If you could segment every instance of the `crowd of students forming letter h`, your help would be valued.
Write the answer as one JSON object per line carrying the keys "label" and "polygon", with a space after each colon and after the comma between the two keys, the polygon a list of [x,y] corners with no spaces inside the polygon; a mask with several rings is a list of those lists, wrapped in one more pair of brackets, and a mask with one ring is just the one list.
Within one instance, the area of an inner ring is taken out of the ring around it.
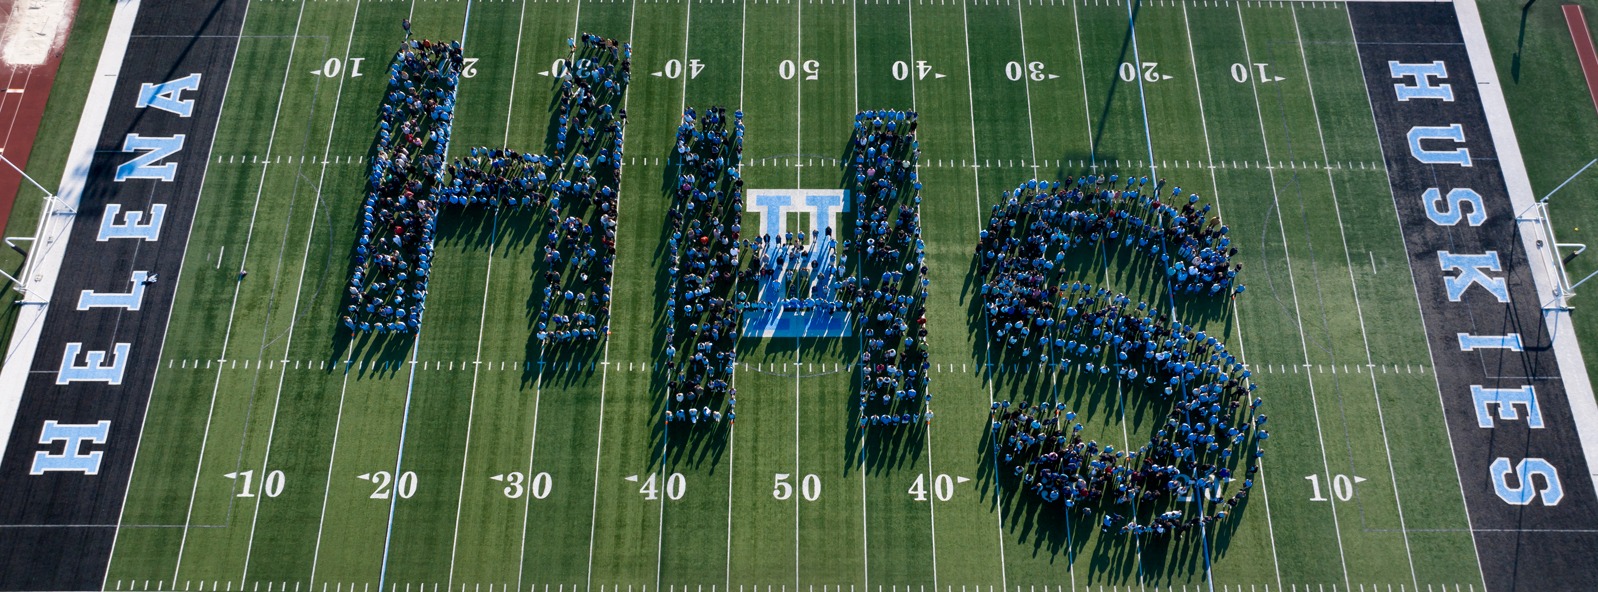
{"label": "crowd of students forming letter h", "polygon": [[859,427],[919,426],[932,417],[925,409],[929,365],[925,344],[927,276],[920,222],[920,182],[915,171],[920,152],[914,134],[918,122],[914,111],[872,110],[857,113],[843,171],[855,214],[851,238],[839,237],[830,220],[815,220],[815,228],[742,238],[741,218],[745,208],[744,183],[739,171],[744,137],[743,112],[713,106],[701,114],[687,108],[679,125],[675,153],[679,175],[669,216],[670,224],[665,366],[667,373],[665,422],[701,426],[731,425],[736,418],[736,389],[732,384],[738,341],[745,333],[746,314],[842,317],[856,329],[860,345]]}
{"label": "crowd of students forming letter h", "polygon": [[[992,211],[976,250],[987,333],[998,359],[1128,389],[1170,402],[1170,411],[1149,441],[1134,452],[1084,439],[1076,413],[1057,401],[994,402],[990,411],[995,453],[1028,491],[1080,518],[1095,520],[1107,531],[1154,537],[1174,536],[1225,518],[1249,493],[1269,432],[1249,373],[1217,338],[1174,318],[1175,310],[1071,279],[1070,251],[1106,257],[1125,250],[1156,262],[1171,298],[1220,298],[1244,292],[1227,228],[1196,195],[1172,188],[1165,203],[1165,181],[1096,173],[1061,182],[1029,181],[1006,193]],[[677,183],[671,195],[666,336],[666,424],[729,427],[737,418],[733,372],[746,313],[846,316],[859,341],[858,428],[907,429],[931,422],[926,319],[929,276],[921,230],[918,119],[914,111],[872,110],[857,113],[842,172],[855,219],[848,237],[838,236],[828,219],[809,229],[743,238],[744,184],[740,171],[745,130],[742,111],[686,109],[676,134]],[[443,209],[532,210],[543,223],[543,285],[535,331],[540,342],[588,341],[608,336],[625,111],[620,108],[630,77],[630,45],[587,33],[568,42],[553,130],[545,155],[500,148],[473,148],[445,165],[462,57],[459,44],[407,39],[390,65],[342,323],[353,332],[415,334],[423,319],[438,216]]]}
{"label": "crowd of students forming letter h", "polygon": [[536,317],[536,338],[545,343],[593,341],[608,336],[625,113],[621,107],[630,78],[631,45],[586,33],[568,41],[568,56],[558,70],[560,87],[550,144],[543,155],[504,148],[475,147],[445,165],[457,89],[463,61],[459,44],[407,39],[389,66],[389,90],[382,107],[352,268],[343,324],[355,333],[416,333],[421,327],[438,217],[445,210],[485,209],[496,214],[530,207],[544,223],[541,301]]}

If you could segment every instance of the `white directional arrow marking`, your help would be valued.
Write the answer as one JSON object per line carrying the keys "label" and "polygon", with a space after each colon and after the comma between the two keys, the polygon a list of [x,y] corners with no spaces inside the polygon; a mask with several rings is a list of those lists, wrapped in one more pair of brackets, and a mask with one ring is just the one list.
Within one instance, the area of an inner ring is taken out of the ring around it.
{"label": "white directional arrow marking", "polygon": [[1054,74],[1049,74],[1047,79],[1056,79],[1060,77],[1060,75]]}
{"label": "white directional arrow marking", "polygon": [[961,476],[957,476],[956,479],[957,483],[964,483],[970,481],[970,479],[966,477]]}
{"label": "white directional arrow marking", "polygon": [[371,479],[370,474],[368,473],[366,474],[362,474],[357,476],[358,479],[366,480],[370,481]]}
{"label": "white directional arrow marking", "polygon": [[224,475],[225,478],[234,479],[236,478],[237,474],[236,472],[231,472]]}
{"label": "white directional arrow marking", "polygon": [[541,71],[537,73],[542,76],[548,76],[550,75],[548,71]]}
{"label": "white directional arrow marking", "polygon": [[1356,484],[1362,482],[1367,481],[1367,479],[1363,477],[1355,476],[1354,475],[1353,479]]}
{"label": "white directional arrow marking", "polygon": [[633,482],[637,482],[638,480],[638,475],[629,475],[631,476],[624,477],[624,479]]}
{"label": "white directional arrow marking", "polygon": [[655,77],[660,77],[662,76],[662,72],[654,72],[650,74]]}
{"label": "white directional arrow marking", "polygon": [[504,479],[504,475],[502,474],[497,474],[491,477],[492,480],[499,481],[503,481]]}
{"label": "white directional arrow marking", "polygon": [[316,70],[311,71],[311,74],[320,76],[322,73],[320,69]]}
{"label": "white directional arrow marking", "polygon": [[941,73],[935,73],[934,75],[936,79],[941,79],[946,77],[946,75]]}
{"label": "white directional arrow marking", "polygon": [[1172,78],[1172,76],[1170,75],[1166,75],[1162,74],[1161,76],[1161,80],[1168,80]]}

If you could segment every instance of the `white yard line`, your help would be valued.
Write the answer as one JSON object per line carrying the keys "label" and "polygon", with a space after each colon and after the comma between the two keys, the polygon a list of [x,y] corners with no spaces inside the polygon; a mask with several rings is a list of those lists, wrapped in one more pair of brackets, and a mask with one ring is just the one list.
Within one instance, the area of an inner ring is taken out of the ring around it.
{"label": "white yard line", "polygon": [[[1143,124],[1151,177],[1159,179],[1153,145],[1143,76],[1135,76]],[[1212,566],[1211,547],[1207,529],[1200,529],[1202,546],[1204,553],[1204,569],[1209,591],[1214,592]],[[1128,29],[1135,63],[1141,63],[1132,2],[1127,2]],[[1129,443],[1129,437],[1126,429],[1124,392],[1117,386],[1117,392],[1121,399],[1120,404],[1121,426],[1124,439]],[[1142,539],[1134,539],[1137,550],[1138,578],[1140,589],[1143,585]],[[1172,318],[1178,317],[1173,294],[1169,281],[1164,281]],[[1106,259],[1106,273],[1108,273],[1108,260]],[[1199,512],[1203,511],[1202,501]]]}
{"label": "white yard line", "polygon": [[[181,569],[201,475],[203,471],[205,451],[208,445],[210,427],[214,418],[215,403],[219,393],[223,370],[219,365],[215,379],[202,442],[196,457],[196,467],[179,547],[174,564],[172,582],[176,583]],[[255,228],[255,222],[265,185],[267,164],[263,162],[250,222],[240,262],[240,270],[244,270],[244,263],[248,258]],[[220,352],[219,359],[225,359],[237,308],[238,299],[243,285],[242,281],[236,281]],[[302,4],[297,17],[280,93],[285,96],[297,48],[298,33],[303,19],[304,5]],[[279,96],[266,149],[268,155],[272,154],[281,114],[284,96]]]}
{"label": "white yard line", "polygon": [[[795,189],[803,187],[802,175],[803,169],[803,129],[802,92],[804,75],[802,71],[803,57],[803,3],[795,1],[796,11],[796,55],[795,63],[798,67],[794,77],[796,85],[796,99],[795,108],[796,116]],[[795,393],[794,417],[795,451],[793,475],[802,476],[800,461],[802,432],[800,430],[800,396],[801,392],[800,373],[802,343],[799,337],[795,337]],[[794,537],[794,580],[796,592],[800,589],[800,507],[801,495],[793,495],[795,532]]]}
{"label": "white yard line", "polygon": [[[1280,201],[1276,186],[1275,169],[1268,171],[1271,183],[1273,204],[1278,214],[1278,225],[1284,244],[1283,254],[1285,259],[1287,275],[1294,304],[1294,318],[1298,331],[1305,364],[1309,363],[1308,349],[1296,287],[1296,280],[1293,275],[1290,251],[1287,247],[1288,240],[1282,220]],[[1307,378],[1306,382],[1311,400],[1317,435],[1317,443],[1321,452],[1325,474],[1330,474],[1329,463],[1326,455],[1324,438],[1313,378]],[[1345,589],[1350,589],[1351,585],[1335,502],[1328,502],[1332,514],[1339,555],[1339,563],[1343,572]],[[1250,76],[1250,87],[1253,94],[1262,142],[1267,161],[1270,155],[1269,140],[1266,132],[1258,90],[1257,77]],[[1241,3],[1236,8],[1246,60],[1252,64],[1252,55],[1248,43]]]}
{"label": "white yard line", "polygon": [[329,459],[327,476],[324,485],[324,494],[319,515],[319,521],[316,541],[313,550],[313,561],[309,580],[310,584],[314,588],[322,543],[322,537],[325,528],[333,471],[336,461],[340,428],[341,428],[351,363],[347,360],[344,365],[343,377],[340,392],[339,402]]}
{"label": "white yard line", "polygon": [[[321,191],[327,172],[327,156],[331,150],[345,81],[349,77],[340,77],[325,144],[320,174],[315,189],[315,198],[310,218],[312,222],[307,233],[289,321],[289,327],[284,346],[284,358],[274,399],[273,411],[266,442],[266,448],[259,473],[263,490],[271,457],[272,444],[278,419],[282,393],[288,368],[287,361],[294,336],[295,323],[297,319],[312,240],[315,234],[317,216],[322,199]],[[241,585],[247,578],[256,527],[260,512],[260,505],[266,496],[257,494],[254,510],[252,514],[249,540],[244,568],[241,572]],[[353,43],[355,24],[358,20],[360,4],[358,0],[351,18],[350,35],[347,41],[344,58],[348,62]]]}
{"label": "white yard line", "polygon": [[1078,59],[1079,71],[1084,100],[1084,114],[1088,123],[1087,130],[1087,143],[1090,153],[1090,164],[1092,169],[1097,170],[1096,149],[1092,125],[1091,108],[1088,101],[1085,67],[1081,42],[1080,25],[1078,13],[1077,0],[1068,0],[1071,1],[1076,49]]}
{"label": "white yard line", "polygon": [[[1387,432],[1379,387],[1374,373],[1368,373],[1377,408],[1379,424],[1383,440],[1383,451],[1386,457],[1400,528],[1413,584],[1419,589],[1418,578],[1414,565],[1409,535],[1406,524]],[[1346,236],[1346,231],[1342,221],[1332,169],[1325,169],[1338,226],[1357,314],[1361,329],[1360,333],[1368,366],[1373,363],[1369,345],[1368,331],[1364,319]],[[1295,5],[1290,7],[1301,59],[1304,67],[1305,80],[1311,101],[1323,158],[1329,155],[1320,118]],[[1357,64],[1358,58],[1356,49],[1355,59]]]}
{"label": "white yard line", "polygon": [[[409,375],[407,382],[394,471],[392,473],[395,484],[393,494],[389,496],[390,505],[387,519],[379,577],[379,591],[386,582],[388,561],[392,546],[392,534],[398,502],[400,498],[398,480],[402,478],[404,453],[408,432],[409,413],[415,390],[414,388],[422,331],[419,327],[411,345],[411,355]],[[459,44],[463,53],[467,46],[472,0],[466,0],[461,38]],[[440,159],[448,162],[448,142],[447,138]],[[458,109],[450,121],[459,121]]]}
{"label": "white yard line", "polygon": [[[1030,87],[1031,77],[1028,73],[1024,72],[1022,78],[1027,107],[1028,127],[1032,175],[1035,180],[1039,172],[1039,167],[1037,163],[1037,154],[1032,103]],[[1024,23],[1025,19],[1021,8],[1021,4],[1018,0],[1015,4],[1018,24],[1018,45],[1020,49],[1023,64],[1030,64],[1026,51],[1026,44]]]}
{"label": "white yard line", "polygon": [[[980,187],[980,170],[978,166],[977,131],[974,112],[975,100],[970,54],[970,34],[968,8],[966,1],[961,3],[967,75],[969,117],[972,146],[972,169],[977,230],[981,230],[984,217],[982,210],[982,195]],[[994,504],[997,509],[996,518],[997,540],[1000,557],[1001,588],[1007,592],[1008,588],[1004,548],[1005,544],[1003,500],[998,478],[999,470],[997,451],[994,449],[992,460],[994,475]],[[994,394],[991,376],[983,378],[987,388],[991,405],[994,400]],[[1071,577],[1073,590],[1075,590],[1075,570],[1067,570]],[[991,445],[994,437],[990,431],[985,440]],[[985,355],[988,350],[985,346]]]}
{"label": "white yard line", "polygon": [[[1191,63],[1206,150],[1206,161],[1213,166],[1214,161],[1213,150],[1209,134],[1202,93],[1202,87],[1197,68],[1197,61],[1192,39],[1192,30],[1188,16],[1187,3],[1182,4],[1185,36]],[[1262,456],[1257,462],[1260,469],[1261,491],[1265,509],[1268,531],[1270,539],[1274,573],[1278,590],[1283,587],[1280,571],[1276,539],[1264,477],[1264,460]],[[1248,365],[1240,313],[1235,298],[1228,303],[1232,313],[1232,318],[1237,327],[1237,341],[1239,357],[1246,369]],[[1222,217],[1222,207],[1217,175],[1212,168],[1208,173],[1212,183],[1211,199],[1215,204],[1217,218]]]}
{"label": "white yard line", "polygon": [[[516,57],[513,62],[513,72],[509,96],[505,135],[503,141],[508,147],[510,130],[514,112],[515,98],[515,82],[518,77],[522,38],[524,29],[526,2],[522,1],[518,26],[518,34],[516,46]],[[537,433],[541,399],[541,369],[534,382],[534,406],[532,422],[530,428],[529,447],[527,469],[523,474],[525,478],[531,479],[533,475],[533,463],[536,456]],[[524,576],[525,566],[526,533],[532,496],[528,494],[524,500],[522,526],[519,538],[519,545],[517,569],[517,590],[521,590]]]}
{"label": "white yard line", "polygon": [[[732,551],[732,528],[735,456],[736,446],[736,424],[729,420],[729,431],[727,447],[728,453],[728,493],[726,538],[727,554],[724,585],[724,590],[731,591]],[[739,98],[737,109],[741,112],[744,102],[744,61],[746,54],[747,22],[747,9],[748,3],[744,1],[741,5],[740,49]],[[736,360],[736,346],[734,346],[733,370],[729,379],[735,392],[737,383]],[[740,162],[738,166],[742,167],[740,150]]]}
{"label": "white yard line", "polygon": [[[475,414],[475,402],[482,363],[482,348],[484,335],[486,331],[486,315],[491,285],[494,246],[497,235],[499,212],[496,208],[488,248],[489,256],[485,271],[485,283],[479,333],[474,364],[471,395],[469,404],[468,421],[457,502],[457,508],[455,520],[447,588],[453,588],[460,532],[460,522],[464,501],[464,491],[471,446],[471,438]],[[513,68],[507,106],[507,112],[502,147],[508,147],[515,106],[515,83],[519,69],[522,35],[525,18],[526,3],[522,2],[520,6],[517,37],[513,57]],[[531,428],[532,434],[531,439],[536,443],[536,405],[535,401],[535,419]],[[532,474],[530,469],[523,477],[531,480]]]}
{"label": "white yard line", "polygon": [[[594,489],[592,505],[588,566],[585,590],[592,591],[593,566],[593,553],[597,522],[597,510],[600,482],[600,469],[602,458],[604,415],[608,381],[608,372],[611,366],[609,357],[611,338],[606,335],[601,374],[601,395],[596,433],[596,447],[594,477]],[[619,223],[621,219],[621,200],[623,196],[623,163],[617,162],[618,181],[617,186],[617,228],[619,237]],[[631,3],[627,44],[631,43],[635,34],[636,17],[638,0]],[[628,106],[632,92],[630,83],[623,101],[623,111]],[[580,22],[580,12],[581,0],[577,0],[579,12],[574,18],[574,32]],[[620,243],[617,247],[617,260],[620,258]],[[540,365],[539,381],[541,385],[542,373],[542,365]],[[657,568],[657,591],[659,582]]]}
{"label": "white yard line", "polygon": [[[931,567],[933,583],[933,591],[937,592],[939,578],[937,561],[938,557],[935,505],[937,501],[936,495],[928,497],[929,520],[930,524],[929,537],[931,541]],[[932,407],[930,400],[931,392],[929,387],[924,394],[927,398],[925,406],[928,416],[925,426],[927,443],[926,447],[927,459],[927,476],[935,475],[933,458],[932,427],[931,421]],[[907,3],[908,38],[910,59],[908,63],[913,65],[917,63],[915,59],[913,3]],[[918,111],[917,84],[918,73],[912,73],[909,77],[912,97],[911,109]],[[1036,158],[1034,153],[1034,173],[1036,173]],[[921,206],[916,205],[918,219]],[[856,77],[856,86],[858,95],[858,77]],[[916,166],[919,172],[919,161]],[[862,466],[862,477],[864,472]]]}
{"label": "white yard line", "polygon": [[485,269],[485,285],[479,324],[479,336],[477,341],[475,359],[473,364],[471,393],[469,397],[468,420],[463,450],[463,457],[457,496],[457,510],[455,514],[449,567],[446,588],[453,588],[456,561],[458,556],[458,548],[460,533],[460,522],[464,501],[464,491],[470,454],[475,415],[475,404],[482,363],[482,348],[483,338],[486,331],[486,315],[491,285],[493,257],[498,224],[499,210],[495,209],[488,245],[488,259]]}

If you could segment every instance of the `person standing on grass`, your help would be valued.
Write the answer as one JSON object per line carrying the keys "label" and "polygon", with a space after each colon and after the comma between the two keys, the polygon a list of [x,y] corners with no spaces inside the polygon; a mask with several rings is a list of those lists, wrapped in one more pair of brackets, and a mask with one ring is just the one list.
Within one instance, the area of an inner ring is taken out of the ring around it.
{"label": "person standing on grass", "polygon": [[403,18],[401,25],[405,33],[406,39],[409,39],[411,35],[411,21],[407,18]]}

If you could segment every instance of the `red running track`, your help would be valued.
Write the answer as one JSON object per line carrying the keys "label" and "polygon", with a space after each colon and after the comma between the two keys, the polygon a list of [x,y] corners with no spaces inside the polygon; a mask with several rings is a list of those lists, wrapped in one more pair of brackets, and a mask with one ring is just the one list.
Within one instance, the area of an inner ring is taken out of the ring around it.
{"label": "red running track", "polygon": [[1564,16],[1574,44],[1595,109],[1598,109],[1598,56],[1595,52],[1594,45],[1581,6],[1573,4],[1567,4],[1562,6]]}
{"label": "red running track", "polygon": [[[14,65],[6,63],[0,56],[0,80],[4,80],[3,95],[0,95],[0,153],[16,165],[25,169],[40,126],[51,87],[55,78],[78,2],[72,0],[65,14],[67,22],[62,25],[60,37],[55,40],[44,63],[37,65]],[[0,162],[0,232],[5,229],[17,197],[23,189],[25,181],[15,170]],[[14,5],[28,0],[0,0],[0,32],[7,31]],[[34,197],[38,190],[28,184],[27,195]]]}

